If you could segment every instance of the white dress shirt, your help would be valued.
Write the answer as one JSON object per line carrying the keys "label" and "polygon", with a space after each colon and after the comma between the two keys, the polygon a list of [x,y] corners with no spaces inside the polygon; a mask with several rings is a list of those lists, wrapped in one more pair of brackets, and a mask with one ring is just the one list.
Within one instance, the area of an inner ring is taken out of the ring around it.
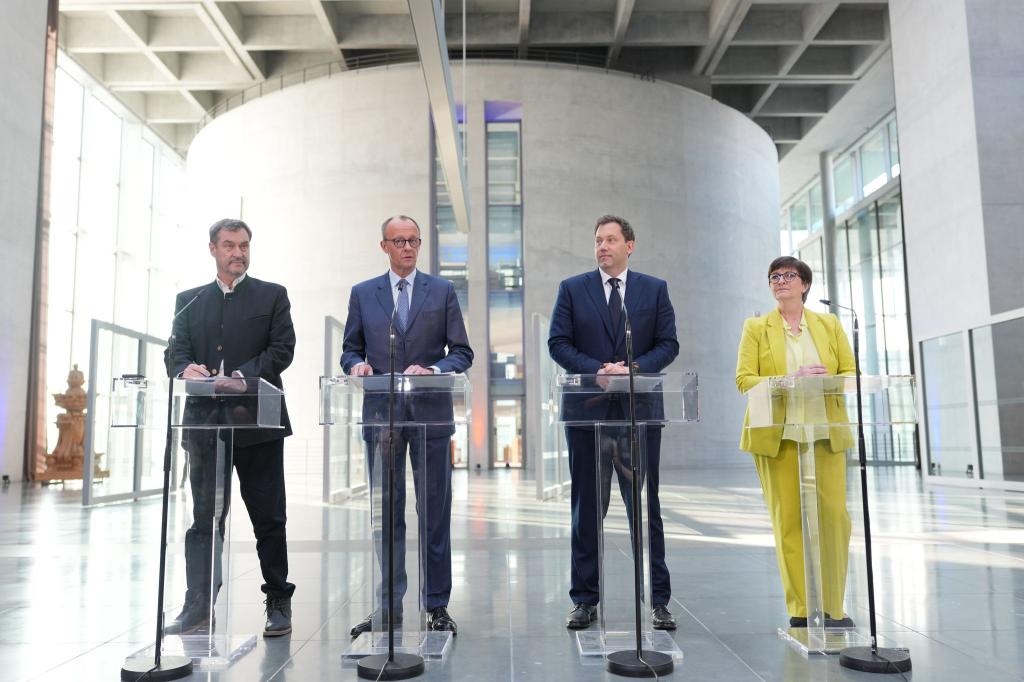
{"label": "white dress shirt", "polygon": [[[610,282],[612,276],[608,274],[603,270],[599,268],[599,272],[602,279],[606,303],[610,300],[610,296],[612,289]],[[623,302],[625,298],[626,278],[627,280],[628,267],[623,272],[616,276],[620,280],[619,285],[619,290],[621,299]]]}

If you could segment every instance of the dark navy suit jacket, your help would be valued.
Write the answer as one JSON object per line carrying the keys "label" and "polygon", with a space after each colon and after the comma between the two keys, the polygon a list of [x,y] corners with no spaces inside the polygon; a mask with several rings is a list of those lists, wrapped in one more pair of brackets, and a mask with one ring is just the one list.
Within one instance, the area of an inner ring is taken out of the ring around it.
{"label": "dark navy suit jacket", "polygon": [[[548,343],[550,355],[563,369],[572,374],[595,374],[605,362],[626,361],[625,325],[613,329],[600,273],[596,269],[561,281],[551,320]],[[634,359],[641,373],[659,373],[678,356],[679,346],[676,335],[675,315],[664,280],[629,270],[625,284],[625,304],[632,327]],[[563,403],[563,420],[606,418],[616,399],[569,399],[568,393]],[[637,401],[638,419],[656,419],[662,414],[662,404],[658,396],[640,396]]]}
{"label": "dark navy suit jacket", "polygon": [[[404,332],[396,328],[396,346],[395,369],[399,374],[407,367],[414,364],[424,367],[436,366],[442,373],[463,373],[471,366],[474,355],[469,343],[462,315],[453,283],[417,270],[413,285],[407,327]],[[385,274],[360,283],[352,288],[345,328],[341,365],[346,375],[358,362],[368,362],[376,375],[389,372],[389,330],[394,304],[389,275]],[[451,400],[439,401],[433,393],[431,400],[417,400],[412,396],[397,406],[402,411],[395,416],[400,421],[434,422],[451,421],[452,405]],[[384,393],[376,400],[364,396],[364,421],[387,424],[387,397]],[[427,427],[427,437],[434,437],[454,434],[454,426],[446,427]]]}

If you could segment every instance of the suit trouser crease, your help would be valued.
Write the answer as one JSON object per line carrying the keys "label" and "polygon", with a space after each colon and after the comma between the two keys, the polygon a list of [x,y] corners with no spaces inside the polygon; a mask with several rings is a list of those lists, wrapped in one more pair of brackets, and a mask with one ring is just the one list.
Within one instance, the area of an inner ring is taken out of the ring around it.
{"label": "suit trouser crease", "polygon": [[[783,440],[778,457],[754,455],[754,462],[760,479],[774,534],[776,555],[789,616],[808,617],[808,608],[806,591],[802,516],[801,512],[798,445],[792,440]],[[837,619],[845,616],[844,603],[852,525],[846,505],[846,453],[832,453],[822,441],[815,444],[815,473],[817,493],[823,607],[826,613]]]}
{"label": "suit trouser crease", "polygon": [[[623,437],[605,438],[601,448],[600,473],[598,477],[594,428],[566,427],[571,479],[571,516],[572,522],[571,545],[571,579],[570,598],[572,602],[596,605],[600,598],[600,545],[602,541],[598,518],[598,502],[602,519],[606,517],[609,506],[612,470],[616,472],[620,495],[625,506],[632,540],[634,529],[632,509],[632,489],[629,450],[628,425],[622,425]],[[664,527],[660,509],[659,484],[661,429],[648,427],[646,437],[647,464],[645,474],[648,479],[647,494],[647,533],[649,544],[653,605],[667,605],[671,597],[671,580],[665,557]]]}
{"label": "suit trouser crease", "polygon": [[[422,429],[397,427],[394,448],[395,480],[394,494],[395,526],[394,544],[395,608],[401,613],[403,600],[408,588],[408,577],[406,563],[406,451],[412,467],[416,503],[421,597],[424,609],[431,610],[448,604],[452,587],[450,526],[451,514],[451,467],[449,453],[450,438],[446,436],[421,439]],[[371,486],[381,491],[379,502],[374,502],[375,514],[381,522],[374,523],[373,540],[381,577],[376,596],[382,612],[387,609],[387,577],[389,549],[386,542],[391,506],[391,493],[387,484],[387,428],[379,428],[380,441],[367,440],[368,464]]]}

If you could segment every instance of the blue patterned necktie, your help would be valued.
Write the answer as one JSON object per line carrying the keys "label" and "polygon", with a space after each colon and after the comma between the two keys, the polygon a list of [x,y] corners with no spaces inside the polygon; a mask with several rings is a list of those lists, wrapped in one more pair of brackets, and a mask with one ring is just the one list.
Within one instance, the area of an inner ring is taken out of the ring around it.
{"label": "blue patterned necktie", "polygon": [[408,281],[404,278],[399,281],[398,286],[399,290],[397,302],[397,315],[400,327],[403,332],[405,331],[408,323],[409,308]]}

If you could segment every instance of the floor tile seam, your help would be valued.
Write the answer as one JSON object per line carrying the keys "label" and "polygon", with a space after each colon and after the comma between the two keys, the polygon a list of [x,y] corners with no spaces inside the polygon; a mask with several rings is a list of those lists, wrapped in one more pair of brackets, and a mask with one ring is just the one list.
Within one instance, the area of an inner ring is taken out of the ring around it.
{"label": "floor tile seam", "polygon": [[680,601],[677,597],[673,596],[672,600],[684,611],[720,645],[733,656],[761,682],[768,682],[756,671],[735,651],[727,644]]}
{"label": "floor tile seam", "polygon": [[[515,644],[513,635],[512,610],[510,607],[507,611],[507,616],[509,631],[508,641],[509,647],[509,657],[510,667],[509,672],[510,678],[510,682],[515,682]],[[510,595],[513,589],[511,559],[511,552],[506,549],[505,556],[505,560],[507,575],[507,587]]]}
{"label": "floor tile seam", "polygon": [[[965,644],[959,644],[947,641],[943,641],[935,638],[931,634],[940,634],[945,631],[922,631],[911,628],[906,628],[910,631],[933,642],[938,645],[952,650],[962,655],[980,665],[996,669],[1002,671],[1008,671],[1013,675],[1017,669],[1016,666],[1009,666],[1004,669],[1002,664],[994,664],[990,661],[986,661],[978,658],[970,653],[971,649],[969,645]],[[985,632],[980,630],[974,630],[973,632]],[[1024,679],[1024,676],[1018,676],[1018,679]]]}
{"label": "floor tile seam", "polygon": [[[121,633],[89,648],[57,664],[42,671],[38,676],[26,678],[28,682],[33,679],[38,679],[57,669],[100,649],[101,648],[117,641],[125,633]],[[123,642],[130,645],[133,642]]]}
{"label": "floor tile seam", "polygon": [[351,603],[351,598],[341,604],[323,620],[320,626],[309,635],[294,652],[291,653],[270,676],[266,678],[266,682],[270,682],[287,667],[289,663],[293,661],[297,655],[314,641],[323,643],[330,640],[323,640],[315,639],[317,635],[327,626],[327,623],[345,607]]}

